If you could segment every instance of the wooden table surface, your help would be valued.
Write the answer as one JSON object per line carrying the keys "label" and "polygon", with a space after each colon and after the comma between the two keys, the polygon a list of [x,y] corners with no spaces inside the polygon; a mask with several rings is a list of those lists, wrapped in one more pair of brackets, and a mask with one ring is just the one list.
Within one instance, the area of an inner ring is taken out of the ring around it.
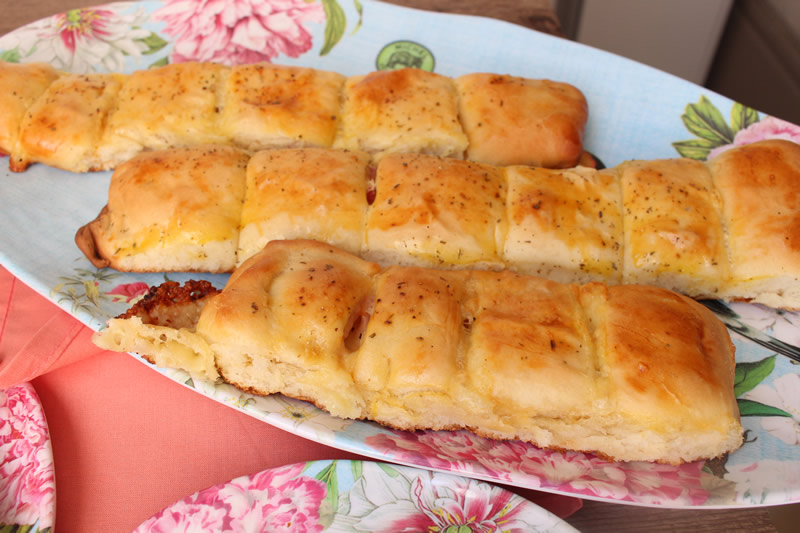
{"label": "wooden table surface", "polygon": [[[800,529],[800,504],[764,508],[712,510],[707,509],[689,510],[677,510],[639,507],[586,500],[582,509],[566,520],[582,532],[614,531],[619,532],[706,531],[747,532],[754,533],[784,531],[795,531]],[[561,28],[549,1],[544,0],[390,0],[390,3],[434,11],[486,16],[511,22],[561,37]],[[68,9],[101,4],[103,0],[23,0],[18,2],[8,2],[3,7],[3,15],[0,19],[0,36],[22,25]]]}

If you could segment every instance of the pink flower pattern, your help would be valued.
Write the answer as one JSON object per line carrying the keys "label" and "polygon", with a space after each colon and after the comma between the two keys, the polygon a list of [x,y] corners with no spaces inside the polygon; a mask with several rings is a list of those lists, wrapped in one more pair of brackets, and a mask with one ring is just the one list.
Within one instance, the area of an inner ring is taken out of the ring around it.
{"label": "pink flower pattern", "polygon": [[535,488],[562,491],[585,496],[651,504],[665,504],[702,505],[709,497],[709,492],[701,484],[703,477],[712,475],[702,471],[703,462],[688,463],[679,467],[646,463],[618,463],[606,461],[588,454],[572,452],[556,452],[545,450],[517,441],[495,441],[476,436],[467,432],[410,432],[394,431],[365,438],[367,445],[395,461],[441,470],[466,472],[500,482],[514,483],[519,474],[525,475],[525,485],[530,486],[533,479],[539,484]]}
{"label": "pink flower pattern", "polygon": [[0,524],[34,525],[39,519],[39,529],[53,527],[55,504],[55,481],[49,435],[44,415],[33,387],[28,382],[0,391]]}
{"label": "pink flower pattern", "polygon": [[121,284],[108,291],[106,294],[111,296],[112,300],[119,302],[124,302],[129,303],[138,297],[148,293],[149,287],[145,282],[135,282],[133,283]]}
{"label": "pink flower pattern", "polygon": [[767,117],[737,132],[732,143],[716,148],[710,152],[707,159],[711,159],[724,152],[734,147],[753,143],[759,141],[769,139],[782,139],[800,143],[800,127],[789,122],[773,117]]}
{"label": "pink flower pattern", "polygon": [[326,494],[325,484],[313,478],[300,475],[305,465],[301,463],[261,472],[253,476],[238,478],[224,484],[206,489],[187,497],[155,515],[139,526],[135,531],[140,533],[147,532],[157,533],[179,531],[254,531],[316,533],[322,531],[319,509]]}
{"label": "pink flower pattern", "polygon": [[[414,480],[412,489],[415,503],[422,518],[419,531],[446,531],[451,526],[468,526],[472,532],[493,532],[497,531],[512,532],[518,531],[521,533],[527,529],[516,527],[515,521],[524,508],[519,505],[514,505],[512,493],[487,484],[464,478],[458,478],[453,488],[434,483],[434,474],[429,473]],[[397,531],[401,529],[387,527],[386,531]]]}
{"label": "pink flower pattern", "polygon": [[291,57],[297,57],[310,49],[312,45],[312,36],[304,26],[305,22],[321,22],[325,20],[325,13],[321,3],[300,0],[167,0],[164,6],[153,14],[153,20],[166,22],[165,32],[174,37],[174,48],[170,59],[174,62],[197,61],[211,61],[230,65],[272,60],[281,54]]}
{"label": "pink flower pattern", "polygon": [[4,36],[0,36],[0,49],[16,50],[29,62],[43,61],[61,69],[77,73],[91,72],[101,68],[110,71],[120,71],[123,67],[126,56],[141,57],[149,48],[144,41],[151,33],[139,27],[148,19],[142,8],[126,14],[120,12],[129,9],[128,5],[110,4],[102,7],[74,9],[34,22]]}

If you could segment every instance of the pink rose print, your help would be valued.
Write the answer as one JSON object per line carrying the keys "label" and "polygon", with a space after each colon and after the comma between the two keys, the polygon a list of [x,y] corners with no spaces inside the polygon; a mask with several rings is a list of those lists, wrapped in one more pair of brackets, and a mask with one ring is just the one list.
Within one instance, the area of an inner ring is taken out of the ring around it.
{"label": "pink rose print", "polygon": [[141,532],[163,533],[205,531],[224,531],[227,524],[227,510],[223,507],[214,507],[195,502],[189,497],[172,506],[168,511],[163,511],[141,524],[136,531]]}
{"label": "pink rose print", "polygon": [[172,62],[199,61],[217,62],[231,65],[271,60],[282,54],[291,57],[298,57],[312,47],[312,36],[304,27],[305,22],[321,22],[325,20],[325,13],[321,3],[311,3],[304,0],[167,0],[164,7],[154,12],[153,19],[166,22],[165,32],[175,38],[174,49],[171,55]]}
{"label": "pink rose print", "polygon": [[313,478],[301,475],[305,464],[296,464],[235,479],[225,484],[205,489],[186,498],[159,513],[140,525],[135,532],[210,531],[256,531],[310,533],[322,532],[323,527],[320,523],[319,510],[327,490],[325,484]]}
{"label": "pink rose print", "polygon": [[8,524],[33,525],[39,520],[40,529],[52,527],[55,498],[55,481],[47,425],[33,388],[25,383],[0,392],[0,477],[3,481],[0,485],[0,519]]}
{"label": "pink rose print", "polygon": [[232,482],[220,490],[219,499],[231,505],[231,524],[234,530],[252,530],[260,524],[269,524],[269,531],[310,533],[322,531],[322,526],[319,522],[319,508],[326,495],[326,487],[324,483],[310,477],[299,476],[304,467],[303,463],[272,470],[268,470],[255,475],[244,484]]}
{"label": "pink rose print", "polygon": [[462,471],[487,476],[500,481],[510,481],[509,469],[501,460],[499,465],[492,462],[484,463],[485,457],[496,452],[498,445],[504,446],[508,443],[500,443],[479,437],[466,431],[446,432],[434,432],[430,431],[412,432],[395,431],[390,434],[379,434],[365,438],[366,444],[399,462],[417,465],[421,467],[449,471]]}
{"label": "pink rose print", "polygon": [[701,478],[710,475],[702,471],[703,462],[675,466],[644,463],[612,463],[588,454],[545,450],[517,441],[494,441],[472,435],[466,432],[407,432],[397,431],[390,434],[380,434],[366,438],[366,443],[373,448],[387,454],[395,461],[455,472],[469,472],[502,482],[514,481],[531,488],[548,488],[597,497],[651,504],[674,503],[700,505],[709,498],[709,492],[702,485]]}
{"label": "pink rose print", "polygon": [[796,143],[800,143],[800,127],[789,122],[773,117],[767,117],[762,120],[754,123],[736,133],[733,143],[718,147],[712,150],[708,156],[709,160],[718,155],[734,147],[753,143],[759,141],[769,139],[783,139],[792,141]]}
{"label": "pink rose print", "polygon": [[136,298],[147,293],[150,287],[144,282],[133,282],[135,283],[121,284],[106,293],[111,296],[113,301],[118,302],[124,302],[129,303]]}

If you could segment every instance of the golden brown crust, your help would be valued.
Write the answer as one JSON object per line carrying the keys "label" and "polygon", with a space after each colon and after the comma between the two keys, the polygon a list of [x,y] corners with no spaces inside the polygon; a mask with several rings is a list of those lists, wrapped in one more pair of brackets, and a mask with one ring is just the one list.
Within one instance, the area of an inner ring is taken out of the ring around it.
{"label": "golden brown crust", "polygon": [[[736,401],[731,392],[733,384],[735,348],[723,324],[705,307],[686,297],[661,288],[637,285],[607,287],[591,283],[583,289],[582,297],[589,308],[600,311],[593,314],[595,335],[599,338],[597,353],[602,373],[608,376],[610,389],[616,397],[615,410],[640,419],[645,426],[655,430],[676,429],[680,423],[685,428],[705,428],[723,424],[739,414]],[[603,303],[587,303],[596,298]]]}
{"label": "golden brown crust", "polygon": [[269,240],[307,238],[321,240],[355,253],[361,252],[367,203],[367,167],[369,159],[367,153],[327,149],[308,148],[304,149],[277,149],[258,152],[248,162],[246,189],[241,221],[241,230],[237,258],[239,264],[263,248]]}
{"label": "golden brown crust", "polygon": [[618,167],[623,194],[625,238],[624,247],[624,282],[654,284],[698,296],[715,297],[719,295],[720,288],[729,273],[723,228],[719,213],[720,203],[713,186],[709,169],[703,162],[687,159],[660,160],[627,162]]}
{"label": "golden brown crust", "polygon": [[553,168],[568,168],[576,165],[583,152],[583,134],[588,115],[588,107],[585,97],[577,88],[568,84],[546,80],[534,80],[511,76],[487,73],[475,73],[456,78],[459,97],[459,110],[462,123],[469,140],[467,158],[497,165],[515,165],[520,164]]}
{"label": "golden brown crust", "polygon": [[509,228],[503,251],[506,262],[520,272],[549,278],[563,282],[583,282],[595,280],[618,284],[622,275],[622,242],[623,234],[621,193],[617,175],[612,171],[598,171],[582,167],[569,170],[554,170],[517,166],[505,168],[508,187],[507,207]]}
{"label": "golden brown crust", "polygon": [[90,257],[99,256],[108,261],[110,266],[123,271],[191,271],[228,272],[234,270],[248,154],[237,149],[223,146],[199,146],[171,151],[145,153],[122,165],[114,173],[110,182],[108,205],[89,226],[93,240],[93,246],[83,240]]}
{"label": "golden brown crust", "polygon": [[[702,305],[668,290],[642,286],[568,285],[507,272],[451,271],[395,266],[385,269],[317,241],[273,241],[234,272],[224,291],[211,297],[200,287],[197,302],[206,302],[198,319],[193,313],[200,307],[173,285],[165,285],[153,299],[155,312],[144,302],[133,314],[161,324],[188,308],[180,325],[191,332],[183,337],[161,330],[174,344],[157,353],[164,361],[213,361],[220,375],[234,386],[258,394],[280,393],[307,400],[339,417],[370,419],[391,427],[407,429],[470,429],[491,438],[520,439],[548,448],[591,451],[619,460],[644,460],[674,463],[718,456],[739,446],[743,438],[734,391],[734,348],[723,324]],[[367,322],[359,342],[348,342],[360,320]],[[111,329],[106,338],[122,337],[120,324],[112,322]]]}
{"label": "golden brown crust", "polygon": [[391,154],[384,157],[378,165],[376,181],[376,197],[369,209],[365,233],[366,245],[365,256],[382,263],[410,263],[430,266],[444,264],[457,266],[476,265],[489,266],[502,264],[501,254],[507,226],[505,210],[506,184],[501,169],[477,163],[417,154]]}
{"label": "golden brown crust", "polygon": [[503,416],[512,418],[521,412],[528,416],[581,418],[599,414],[596,406],[601,395],[596,382],[596,362],[586,318],[579,302],[578,285],[561,284],[544,279],[505,272],[492,273],[475,271],[470,274],[471,299],[464,305],[470,332],[470,341],[466,356],[466,367],[474,387],[491,398]]}
{"label": "golden brown crust", "polygon": [[[781,308],[800,308],[800,247],[795,224],[800,207],[794,185],[800,182],[800,145],[783,140],[738,147],[707,164],[686,159],[634,161],[600,171],[584,167],[560,170],[516,166],[502,167],[419,154],[387,154],[373,167],[364,153],[320,148],[266,150],[249,159],[246,153],[227,147],[201,147],[143,154],[121,167],[112,179],[109,208],[90,224],[94,245],[84,230],[79,244],[93,262],[101,258],[120,271],[229,271],[272,239],[311,238],[326,241],[383,264],[511,269],[564,282],[649,283],[672,289],[692,296],[754,301]],[[179,269],[146,255],[155,243],[199,244],[219,240],[225,231],[227,261],[184,261]],[[110,237],[113,216],[158,233],[138,240],[127,230]],[[231,176],[225,193],[203,177],[215,165]],[[229,214],[208,219],[194,203]],[[243,215],[237,213],[239,195],[245,195]],[[205,163],[199,167],[193,158],[200,152]],[[180,224],[168,217],[183,212]],[[246,184],[239,176],[246,165]]]}
{"label": "golden brown crust", "polygon": [[[266,148],[318,146],[364,150],[378,157],[387,152],[413,152],[463,158],[470,142],[463,126],[479,124],[470,151],[478,161],[494,164],[522,163],[569,166],[579,161],[586,113],[582,93],[568,84],[489,74],[463,78],[465,85],[460,104],[454,79],[415,68],[376,72],[347,79],[336,72],[263,63],[230,67],[212,63],[186,62],[123,74],[93,74],[82,76],[60,73],[45,65],[5,66],[0,71],[0,108],[7,110],[0,122],[0,150],[12,154],[10,165],[17,172],[38,161],[76,172],[112,169],[142,151],[216,143],[233,145],[252,151]],[[95,81],[67,95],[62,85],[55,100],[40,95],[58,77]],[[39,116],[21,128],[24,112],[38,101]],[[27,149],[17,154],[18,132],[25,133]],[[487,83],[475,82],[471,88],[468,80],[488,79]],[[114,79],[115,83],[96,83],[103,79]],[[84,98],[93,90],[99,98]],[[54,121],[58,123],[54,130],[46,126]],[[529,116],[524,124],[517,115]]]}
{"label": "golden brown crust", "polygon": [[96,151],[103,134],[109,110],[116,104],[117,96],[126,76],[117,74],[100,74],[80,75],[64,74],[52,83],[40,98],[29,108],[20,126],[19,153],[25,159],[76,172],[85,172],[99,169],[103,166]]}
{"label": "golden brown crust", "polygon": [[778,298],[783,291],[796,297],[798,291],[787,286],[787,281],[800,279],[800,145],[784,140],[768,140],[730,149],[709,162],[715,186],[722,199],[722,217],[727,233],[728,250],[731,264],[731,284],[740,286],[746,292],[738,296],[752,296],[749,286],[757,287],[762,281],[777,278],[786,280],[778,285],[766,288]]}
{"label": "golden brown crust", "polygon": [[350,77],[345,83],[340,131],[334,143],[335,147],[362,150],[371,153],[402,152],[422,153],[461,158],[467,146],[467,139],[458,120],[457,98],[453,79],[410,67],[396,70],[374,72],[364,76]]}
{"label": "golden brown crust", "polygon": [[43,63],[17,64],[0,61],[0,118],[0,152],[10,154],[10,166],[12,171],[19,172],[24,170],[29,164],[22,155],[17,153],[18,149],[17,145],[20,125],[28,109],[44,92],[51,83],[58,77],[59,73],[49,65]]}
{"label": "golden brown crust", "polygon": [[331,146],[337,131],[341,89],[345,79],[342,74],[307,68],[275,65],[267,63],[233,66],[226,77],[220,121],[221,133],[237,145],[248,150],[256,150],[273,147],[306,146]]}

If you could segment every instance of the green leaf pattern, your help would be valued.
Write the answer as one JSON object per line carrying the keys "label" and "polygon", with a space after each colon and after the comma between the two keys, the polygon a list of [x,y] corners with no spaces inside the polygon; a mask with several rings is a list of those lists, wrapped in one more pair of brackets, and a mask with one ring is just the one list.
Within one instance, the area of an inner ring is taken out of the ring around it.
{"label": "green leaf pattern", "polygon": [[113,302],[112,298],[102,289],[102,285],[114,280],[120,275],[107,268],[90,270],[81,268],[74,268],[75,276],[63,276],[59,278],[61,282],[50,291],[50,298],[55,300],[58,304],[69,303],[72,314],[82,313],[103,321],[109,318],[107,312],[103,310],[101,304]]}
{"label": "green leaf pattern", "polygon": [[760,383],[774,370],[776,354],[756,362],[745,363],[737,363],[735,372],[734,395],[738,397],[754,388]]}
{"label": "green leaf pattern", "polygon": [[698,102],[688,104],[681,116],[681,120],[689,132],[698,138],[671,143],[681,157],[699,160],[705,160],[713,149],[733,143],[737,132],[759,121],[758,111],[736,102],[731,108],[730,125],[725,120],[719,109],[705,96],[701,96]]}
{"label": "green leaf pattern", "polygon": [[168,42],[155,33],[151,31],[150,35],[142,39],[137,40],[142,43],[147,47],[142,53],[146,55],[152,54],[157,52],[164,48],[168,43]]}
{"label": "green leaf pattern", "polygon": [[344,34],[347,22],[345,12],[336,0],[322,0],[322,2],[326,16],[326,24],[324,34],[324,42],[320,52],[320,56],[327,55],[340,40]]}
{"label": "green leaf pattern", "polygon": [[784,410],[755,401],[739,398],[737,401],[741,416],[772,416],[791,417],[792,415]]}
{"label": "green leaf pattern", "polygon": [[0,52],[0,61],[15,63],[19,62],[21,58],[21,55],[18,47],[13,49]]}
{"label": "green leaf pattern", "polygon": [[748,127],[753,124],[759,121],[759,116],[757,111],[753,109],[736,102],[733,105],[731,112],[731,125],[733,130],[737,132]]}
{"label": "green leaf pattern", "polygon": [[363,22],[363,6],[359,0],[354,0],[354,6],[359,17],[358,21],[356,25],[351,34],[355,34],[361,27]]}
{"label": "green leaf pattern", "polygon": [[316,479],[325,483],[327,489],[325,498],[323,501],[323,507],[326,507],[329,512],[334,512],[338,509],[339,501],[339,492],[337,470],[337,461],[333,460],[330,464],[317,474]]}

